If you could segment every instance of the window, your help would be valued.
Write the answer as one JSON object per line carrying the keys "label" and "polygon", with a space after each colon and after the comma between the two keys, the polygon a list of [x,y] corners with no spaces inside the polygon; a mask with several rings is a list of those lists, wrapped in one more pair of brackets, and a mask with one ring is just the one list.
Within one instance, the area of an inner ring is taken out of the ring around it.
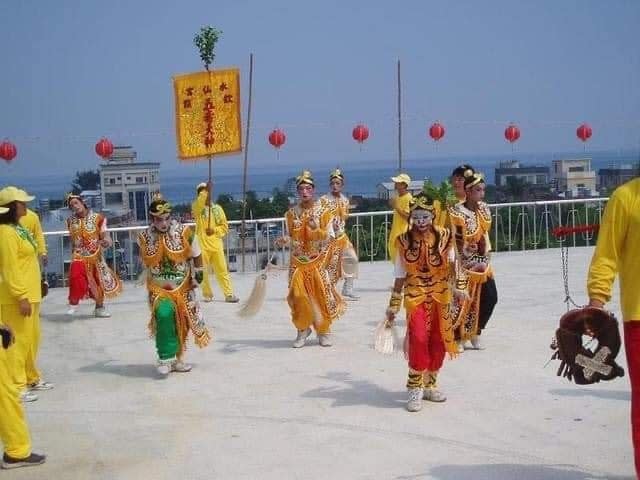
{"label": "window", "polygon": [[144,177],[136,177],[136,183],[144,183],[143,178]]}
{"label": "window", "polygon": [[112,185],[114,185],[116,182],[115,178],[110,178],[109,180],[109,184]]}
{"label": "window", "polygon": [[114,205],[118,204],[121,205],[123,200],[122,193],[120,192],[116,192],[118,193],[105,193],[105,203],[108,205]]}
{"label": "window", "polygon": [[573,167],[569,167],[569,172],[583,172],[585,171],[585,167],[583,166],[575,166]]}

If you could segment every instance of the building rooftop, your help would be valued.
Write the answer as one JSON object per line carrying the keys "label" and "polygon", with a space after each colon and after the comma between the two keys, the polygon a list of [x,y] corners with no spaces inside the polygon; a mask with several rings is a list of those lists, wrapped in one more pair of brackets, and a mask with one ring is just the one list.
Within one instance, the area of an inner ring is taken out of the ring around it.
{"label": "building rooftop", "polygon": [[[65,316],[67,290],[53,289],[42,305],[42,345],[39,363],[47,380],[55,382],[56,389],[40,393],[39,401],[26,405],[35,451],[48,453],[47,464],[8,475],[16,479],[268,479],[472,479],[494,480],[631,478],[634,473],[629,421],[630,393],[628,377],[589,386],[577,386],[555,375],[557,360],[544,367],[551,354],[549,342],[565,309],[559,249],[495,254],[494,262],[500,301],[484,335],[486,351],[467,351],[454,361],[445,361],[439,384],[449,397],[444,404],[425,403],[421,413],[405,411],[407,365],[401,354],[384,357],[371,349],[373,330],[384,314],[393,277],[389,262],[362,263],[356,285],[362,300],[349,303],[347,313],[334,324],[334,347],[319,348],[315,335],[302,350],[290,346],[295,335],[285,300],[286,270],[270,278],[263,313],[254,319],[237,318],[238,306],[219,301],[202,304],[208,324],[214,327],[214,342],[203,351],[190,344],[185,360],[195,363],[191,374],[173,374],[166,380],[156,379],[154,345],[147,332],[148,313],[145,288],[127,282],[122,296],[108,303],[113,318],[93,319],[90,304],[82,305],[73,320]],[[593,248],[572,248],[569,253],[570,284],[575,301],[584,303],[585,273]],[[244,300],[249,293],[256,274],[231,274],[238,295]],[[611,308],[618,312],[617,291]],[[623,351],[617,359],[626,368]]]}

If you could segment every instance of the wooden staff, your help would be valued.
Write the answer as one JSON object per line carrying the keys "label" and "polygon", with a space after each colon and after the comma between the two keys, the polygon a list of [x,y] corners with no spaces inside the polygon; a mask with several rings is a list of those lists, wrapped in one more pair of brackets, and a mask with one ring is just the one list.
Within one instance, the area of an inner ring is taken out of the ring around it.
{"label": "wooden staff", "polygon": [[212,163],[213,155],[208,155],[208,172],[207,195],[207,200],[206,198],[208,213],[208,222],[206,230],[206,234],[209,236],[213,234],[213,230],[211,227],[211,196],[212,174]]}
{"label": "wooden staff", "polygon": [[253,65],[253,55],[251,52],[249,62],[249,85],[248,104],[247,119],[245,141],[243,173],[242,209],[241,236],[241,240],[242,262],[241,267],[243,274],[245,271],[245,250],[246,228],[246,200],[247,184],[248,162],[249,139],[251,118],[252,100],[252,87]]}

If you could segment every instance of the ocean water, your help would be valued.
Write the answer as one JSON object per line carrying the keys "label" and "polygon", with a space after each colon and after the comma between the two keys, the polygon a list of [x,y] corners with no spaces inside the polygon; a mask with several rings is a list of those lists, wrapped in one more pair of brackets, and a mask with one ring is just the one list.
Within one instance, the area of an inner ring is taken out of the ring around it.
{"label": "ocean water", "polygon": [[[488,183],[493,183],[495,169],[500,161],[508,158],[495,156],[471,157],[464,158],[411,160],[406,161],[404,170],[415,180],[429,178],[438,183],[447,178],[454,167],[462,163],[470,163],[477,169],[484,173]],[[391,176],[398,172],[394,161],[375,162],[371,165],[341,166],[346,178],[345,194],[353,195],[376,196],[376,188],[379,183],[389,181]],[[195,186],[206,179],[206,167],[201,168],[202,174],[197,174],[193,168],[183,169],[173,166],[160,168],[161,189],[163,196],[173,203],[190,203],[195,195]],[[44,176],[34,176],[12,179],[11,182],[35,195],[39,199],[61,199],[70,190],[75,171]],[[256,192],[259,198],[270,197],[275,187],[284,190],[287,179],[300,173],[301,167],[281,166],[271,168],[262,166],[248,174],[248,189]],[[227,170],[214,174],[214,197],[224,193],[240,199],[242,195],[242,175],[237,171]],[[638,162],[638,152],[633,152],[623,156],[615,152],[595,152],[590,155],[592,159],[592,169],[597,170],[607,166]],[[552,165],[552,158],[558,158],[557,154],[548,153],[544,154],[518,154],[521,165]],[[321,166],[313,169],[318,193],[328,191],[328,175],[334,166]],[[559,158],[579,158],[585,155],[567,154]]]}

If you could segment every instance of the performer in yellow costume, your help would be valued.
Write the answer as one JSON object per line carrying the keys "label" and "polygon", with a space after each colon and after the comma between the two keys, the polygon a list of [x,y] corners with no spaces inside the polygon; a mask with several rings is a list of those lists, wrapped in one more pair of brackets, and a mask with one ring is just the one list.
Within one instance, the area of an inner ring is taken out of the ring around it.
{"label": "performer in yellow costume", "polygon": [[20,220],[27,212],[26,204],[34,198],[16,187],[10,186],[0,190],[0,205],[9,209],[0,222],[0,285],[0,303],[3,321],[16,333],[18,340],[11,356],[13,380],[24,402],[35,401],[39,397],[31,390],[50,390],[54,385],[43,381],[37,366],[37,359],[40,342],[40,323],[41,281],[36,242],[29,231],[20,224]]}
{"label": "performer in yellow costume", "polygon": [[349,213],[349,199],[342,192],[344,185],[344,175],[340,169],[335,169],[329,175],[330,187],[330,193],[321,197],[320,201],[333,211],[333,230],[335,236],[331,238],[334,243],[331,249],[331,254],[326,265],[332,282],[335,286],[340,279],[344,279],[342,291],[342,296],[356,301],[359,297],[353,290],[354,279],[357,275],[358,263],[358,258],[346,232],[346,223]]}
{"label": "performer in yellow costume", "polygon": [[142,260],[147,270],[147,285],[151,315],[149,329],[155,341],[158,358],[158,373],[165,377],[171,372],[189,372],[193,366],[182,361],[186,346],[186,341],[189,331],[193,332],[195,343],[202,348],[209,343],[211,336],[205,324],[195,293],[195,288],[203,279],[202,255],[198,240],[192,229],[170,217],[172,208],[169,203],[161,198],[157,198],[150,204],[149,211],[152,225],[138,236]]}
{"label": "performer in yellow costume", "polygon": [[95,307],[94,316],[101,318],[106,318],[111,316],[104,306],[105,297],[111,298],[117,296],[121,291],[122,285],[118,276],[108,265],[104,259],[102,253],[102,248],[109,248],[112,244],[107,228],[106,218],[88,208],[83,199],[79,195],[69,194],[67,198],[67,204],[72,214],[67,220],[67,228],[71,238],[72,260],[69,272],[69,314],[73,315],[76,307],[81,299],[89,297],[95,300]]}
{"label": "performer in yellow costume", "polygon": [[48,264],[47,247],[39,218],[37,213],[29,209],[28,208],[25,216],[20,219],[20,224],[29,231],[36,242],[37,246],[37,252],[44,266]]}
{"label": "performer in yellow costume", "polygon": [[412,199],[412,196],[408,189],[412,179],[406,174],[402,173],[395,177],[390,178],[394,182],[397,195],[389,200],[390,204],[393,209],[393,217],[391,229],[388,242],[388,251],[391,261],[395,263],[396,251],[396,240],[398,236],[406,232],[408,228],[409,214],[409,204]]}
{"label": "performer in yellow costume", "polygon": [[483,175],[468,168],[465,172],[465,183],[466,199],[449,209],[450,220],[455,233],[457,252],[460,268],[460,276],[461,287],[468,288],[469,298],[461,302],[456,302],[454,310],[461,343],[470,340],[473,349],[484,349],[480,336],[492,314],[497,301],[497,291],[490,262],[491,245],[489,235],[492,221],[490,209],[484,201],[485,185]]}
{"label": "performer in yellow costume", "polygon": [[[31,451],[31,440],[23,409],[19,399],[19,393],[15,386],[11,373],[11,363],[9,358],[15,348],[15,338],[11,329],[2,323],[0,318],[0,440],[4,446],[4,451],[1,465],[2,469],[12,469],[21,467],[34,466],[44,463],[46,459],[45,455],[38,454]],[[0,216],[8,209],[0,208]]]}
{"label": "performer in yellow costume", "polygon": [[345,304],[335,287],[326,268],[326,264],[332,246],[331,237],[335,236],[333,230],[332,211],[324,204],[314,199],[315,186],[313,177],[309,171],[303,171],[296,179],[299,202],[285,214],[288,236],[279,238],[275,243],[280,246],[289,245],[291,250],[290,261],[289,290],[287,300],[291,311],[292,321],[298,332],[292,347],[301,348],[312,331],[311,326],[315,328],[321,346],[331,347],[330,330],[332,322],[344,312]]}
{"label": "performer in yellow costume", "polygon": [[[27,208],[24,216],[20,218],[19,223],[23,227],[29,232],[36,243],[37,247],[37,253],[44,267],[48,264],[47,247],[39,218],[37,213]],[[38,371],[37,366],[37,360],[36,356],[39,350],[40,335],[33,336],[34,344],[27,359],[27,371]],[[23,398],[28,401],[34,397],[33,391],[38,390],[49,390],[54,388],[54,384],[40,380],[37,382],[29,384],[29,391],[24,394]],[[41,331],[38,318],[37,332]],[[28,196],[24,190],[19,190],[26,196]]]}
{"label": "performer in yellow costume", "polygon": [[[420,193],[414,197],[410,205],[411,228],[396,239],[397,253],[395,264],[395,281],[387,312],[388,321],[393,322],[402,304],[404,286],[404,306],[406,311],[407,331],[405,339],[405,351],[409,364],[407,387],[408,391],[407,409],[412,412],[421,411],[423,399],[435,402],[443,402],[447,397],[437,388],[436,381],[446,353],[453,357],[457,354],[450,308],[452,299],[451,274],[451,262],[454,245],[448,229],[436,225],[438,216],[441,212],[439,203]],[[456,294],[465,295],[454,290]]]}
{"label": "performer in yellow costume", "polygon": [[[202,250],[205,272],[203,285],[202,285],[204,301],[208,302],[212,301],[213,297],[209,276],[209,270],[212,269],[228,303],[236,303],[240,300],[234,295],[233,288],[227,266],[223,243],[223,239],[229,232],[228,222],[224,211],[219,205],[211,202],[210,185],[201,182],[196,188],[197,196],[191,207],[192,216],[196,225],[196,231]],[[211,217],[211,221],[209,225],[209,217]]]}
{"label": "performer in yellow costume", "polygon": [[[20,204],[15,194],[17,189],[0,191],[0,195],[4,198],[0,203],[6,203],[10,206],[0,206],[0,283],[0,305],[0,440],[3,445],[3,457],[1,467],[6,469],[43,464],[46,456],[31,452],[31,442],[23,408],[20,401],[21,391],[16,381],[15,369],[19,368],[20,358],[29,346],[22,342],[16,345],[16,340],[13,330],[1,320],[3,312],[13,320],[17,321],[23,334],[27,330],[32,316],[35,310],[32,300],[36,298],[36,291],[26,290],[21,278],[23,272],[27,280],[31,278],[26,271],[20,271],[25,259],[33,270],[34,245],[21,244],[29,240],[18,224],[20,218],[26,209],[24,203]],[[6,255],[10,255],[9,264],[4,263]],[[9,277],[9,284],[5,284],[3,277]],[[17,311],[14,306],[16,302],[16,293],[18,306]],[[23,202],[27,202],[26,193]]]}

